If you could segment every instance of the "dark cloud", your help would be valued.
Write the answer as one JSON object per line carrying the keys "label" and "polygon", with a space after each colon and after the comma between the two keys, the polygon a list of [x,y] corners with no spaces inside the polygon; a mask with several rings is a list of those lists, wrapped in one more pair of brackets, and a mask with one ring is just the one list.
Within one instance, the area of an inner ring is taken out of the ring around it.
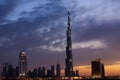
{"label": "dark cloud", "polygon": [[81,60],[79,64],[79,65],[83,64],[87,65],[88,63],[90,66],[90,61],[88,61],[96,58],[100,58],[101,57],[106,65],[109,64],[116,62],[113,60],[115,60],[119,59],[119,55],[120,57],[119,52],[120,47],[119,40],[120,40],[119,36],[120,32],[119,33],[120,29],[120,22],[118,19],[117,21],[115,20],[116,21],[102,22],[100,25],[99,22],[95,22],[91,24],[91,22],[87,25],[83,27],[84,26],[81,26],[74,28],[72,34],[73,32],[73,41],[76,42],[84,42],[94,40],[104,40],[106,45],[107,45],[108,48],[104,49],[86,49],[88,48],[84,49],[75,50],[73,51],[74,55],[75,65],[77,65],[80,58],[80,60]]}
{"label": "dark cloud", "polygon": [[98,23],[97,25],[97,22],[91,23],[91,20],[90,23],[85,27],[79,26],[81,27],[77,27],[73,30],[76,31],[72,33],[75,34],[72,36],[76,39],[75,40],[81,41],[92,40],[106,40],[106,42],[111,43],[112,40],[114,43],[114,40],[119,40],[119,34],[120,26],[119,28],[120,24],[119,25],[120,22],[118,21],[114,21],[104,22],[100,24]]}
{"label": "dark cloud", "polygon": [[[66,14],[64,12],[58,13],[55,12],[62,11],[63,7],[61,6],[62,7],[58,6],[57,8],[57,5],[59,5],[51,2],[50,3],[45,5],[47,6],[43,9],[47,9],[42,11],[40,11],[38,10],[42,8],[38,8],[32,11],[33,12],[25,13],[29,15],[29,17],[34,15],[37,17],[35,19],[31,21],[25,17],[20,18],[16,21],[10,21],[9,23],[3,24],[0,25],[0,39],[2,39],[6,38],[10,40],[5,40],[1,42],[0,43],[2,44],[0,49],[2,58],[1,59],[1,63],[6,59],[11,62],[14,63],[12,62],[17,63],[17,61],[15,62],[14,59],[18,59],[18,55],[20,50],[25,48],[28,53],[29,56],[29,51],[31,55],[34,56],[34,57],[32,58],[36,60],[38,58],[34,58],[37,55],[39,55],[40,58],[40,54],[49,54],[50,56],[50,53],[43,50],[43,53],[41,49],[38,49],[39,52],[37,53],[35,48],[44,45],[50,45],[50,42],[58,38],[62,38],[62,35],[60,34],[63,29],[62,29],[64,26],[62,21],[58,21],[60,22],[58,23],[55,21],[61,18],[61,16],[65,16],[62,14]],[[50,13],[45,13],[44,16],[41,16],[42,13],[43,12],[47,10]],[[32,53],[28,50],[32,47],[34,52]],[[49,40],[45,41],[45,38],[49,38]],[[51,4],[52,5],[54,6],[51,8],[49,8]],[[42,30],[43,27],[46,30]],[[49,28],[49,31],[47,31],[47,28]],[[9,58],[9,55],[11,55],[11,58]],[[34,14],[38,13],[38,15],[36,15]],[[33,63],[35,62],[31,61],[33,65]],[[34,55],[31,54],[35,53],[34,54]],[[22,15],[24,14],[23,12]],[[39,14],[40,12],[41,14]],[[57,9],[58,8],[60,9]]]}
{"label": "dark cloud", "polygon": [[[7,0],[4,0],[4,3],[0,5],[0,22],[2,22],[7,15],[13,10],[16,4],[16,0],[11,1]],[[17,2],[19,2],[18,0]]]}

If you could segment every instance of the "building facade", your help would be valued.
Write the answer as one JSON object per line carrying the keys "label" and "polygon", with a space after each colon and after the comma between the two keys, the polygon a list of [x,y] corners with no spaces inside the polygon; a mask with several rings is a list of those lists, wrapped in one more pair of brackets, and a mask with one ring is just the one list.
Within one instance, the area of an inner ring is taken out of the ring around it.
{"label": "building facade", "polygon": [[19,55],[19,76],[26,76],[27,74],[27,65],[26,52],[23,50],[22,50]]}
{"label": "building facade", "polygon": [[61,71],[60,65],[61,64],[57,63],[56,68],[56,76],[58,77],[62,76],[61,75],[60,69]]}
{"label": "building facade", "polygon": [[71,34],[70,20],[70,12],[68,10],[68,21],[67,34],[67,40],[66,53],[65,66],[65,76],[68,77],[73,76],[73,60],[72,51],[72,47]]}
{"label": "building facade", "polygon": [[92,68],[92,78],[104,78],[105,74],[103,62],[102,64],[101,59],[96,59],[91,62]]}

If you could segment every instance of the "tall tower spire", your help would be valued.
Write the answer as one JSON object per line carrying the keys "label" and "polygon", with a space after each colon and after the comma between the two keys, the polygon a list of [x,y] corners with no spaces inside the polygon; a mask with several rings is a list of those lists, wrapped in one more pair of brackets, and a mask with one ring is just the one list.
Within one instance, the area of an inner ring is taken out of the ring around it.
{"label": "tall tower spire", "polygon": [[72,47],[71,34],[71,30],[70,25],[71,27],[70,22],[70,11],[68,11],[68,21],[67,34],[67,40],[66,53],[65,66],[66,66],[65,71],[65,76],[68,77],[73,76],[73,62],[72,51]]}
{"label": "tall tower spire", "polygon": [[68,30],[70,30],[70,25],[71,27],[70,22],[70,12],[68,10]]}

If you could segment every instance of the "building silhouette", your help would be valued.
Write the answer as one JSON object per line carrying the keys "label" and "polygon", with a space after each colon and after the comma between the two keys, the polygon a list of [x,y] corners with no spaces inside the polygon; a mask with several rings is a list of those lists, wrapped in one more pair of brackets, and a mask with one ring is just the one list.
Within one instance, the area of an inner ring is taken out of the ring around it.
{"label": "building silhouette", "polygon": [[46,73],[45,75],[45,67],[41,67],[43,68],[39,67],[38,70],[38,77],[45,77]]}
{"label": "building silhouette", "polygon": [[53,64],[51,67],[52,68],[47,70],[47,75],[45,76],[49,77],[53,77],[51,78],[55,77],[55,68]]}
{"label": "building silhouette", "polygon": [[33,78],[37,78],[38,76],[38,72],[37,68],[35,68],[32,73]]}
{"label": "building silhouette", "polygon": [[46,70],[44,66],[42,69],[42,77],[45,77],[46,75]]}
{"label": "building silhouette", "polygon": [[73,76],[73,60],[72,51],[72,47],[71,34],[70,20],[70,12],[68,10],[68,21],[67,34],[67,40],[66,53],[65,66],[65,76],[68,77]]}
{"label": "building silhouette", "polygon": [[12,64],[8,64],[8,62],[5,62],[3,65],[3,69],[1,75],[3,77],[5,77],[3,78],[7,80],[11,78],[12,79],[16,78],[15,77],[15,70]]}
{"label": "building silhouette", "polygon": [[104,67],[103,63],[101,63],[101,59],[96,59],[91,62],[92,68],[92,78],[104,78],[105,74]]}
{"label": "building silhouette", "polygon": [[10,78],[10,77],[14,78],[15,76],[15,72],[14,68],[12,64],[9,64],[8,66],[8,70],[7,77]]}
{"label": "building silhouette", "polygon": [[9,66],[8,62],[4,62],[3,65],[3,67],[1,75],[3,77],[7,77],[8,71],[8,64]]}
{"label": "building silhouette", "polygon": [[46,73],[45,67],[41,67],[43,68],[40,67],[38,68],[34,68],[31,72],[31,70],[28,71],[27,76],[31,78],[35,78],[39,77],[40,78],[44,78],[48,76],[49,77],[51,77],[51,70],[48,70],[48,74],[46,75],[45,71]]}
{"label": "building silhouette", "polygon": [[23,50],[22,50],[19,55],[19,76],[26,76],[27,74],[27,65],[26,52]]}
{"label": "building silhouette", "polygon": [[75,72],[75,76],[79,76],[79,70],[76,70]]}
{"label": "building silhouette", "polygon": [[47,76],[45,77],[51,77],[51,70],[48,69],[47,72]]}
{"label": "building silhouette", "polygon": [[55,68],[53,64],[51,67],[51,77],[54,77],[55,75]]}
{"label": "building silhouette", "polygon": [[60,69],[61,71],[60,65],[61,64],[57,63],[56,68],[56,76],[58,77],[62,76],[61,75]]}
{"label": "building silhouette", "polygon": [[19,75],[19,67],[17,65],[15,68],[15,77],[18,77]]}
{"label": "building silhouette", "polygon": [[38,77],[42,77],[42,70],[40,66],[38,69]]}
{"label": "building silhouette", "polygon": [[101,66],[102,70],[101,69],[102,73],[101,71],[101,76],[104,80],[105,76],[105,72],[104,65],[102,62]]}

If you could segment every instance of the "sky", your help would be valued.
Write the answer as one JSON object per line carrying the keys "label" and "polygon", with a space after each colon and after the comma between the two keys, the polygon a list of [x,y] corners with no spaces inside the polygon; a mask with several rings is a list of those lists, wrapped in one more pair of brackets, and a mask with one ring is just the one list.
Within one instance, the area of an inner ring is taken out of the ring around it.
{"label": "sky", "polygon": [[51,65],[56,65],[58,61],[61,65],[61,68],[64,69],[65,67],[65,55],[66,41],[67,19],[67,11],[69,10],[71,14],[71,25],[72,35],[71,33],[72,39],[72,43],[73,61],[74,69],[79,69],[80,75],[91,75],[91,61],[98,58],[101,58],[105,66],[105,71],[106,75],[120,75],[120,69],[119,71],[120,63],[120,35],[119,37],[120,31],[120,4],[119,6],[120,0],[0,0],[0,66],[2,67],[3,62],[7,61],[15,66],[18,65],[18,57],[21,50],[25,50],[27,55],[28,69],[31,69],[44,66],[49,69]]}

